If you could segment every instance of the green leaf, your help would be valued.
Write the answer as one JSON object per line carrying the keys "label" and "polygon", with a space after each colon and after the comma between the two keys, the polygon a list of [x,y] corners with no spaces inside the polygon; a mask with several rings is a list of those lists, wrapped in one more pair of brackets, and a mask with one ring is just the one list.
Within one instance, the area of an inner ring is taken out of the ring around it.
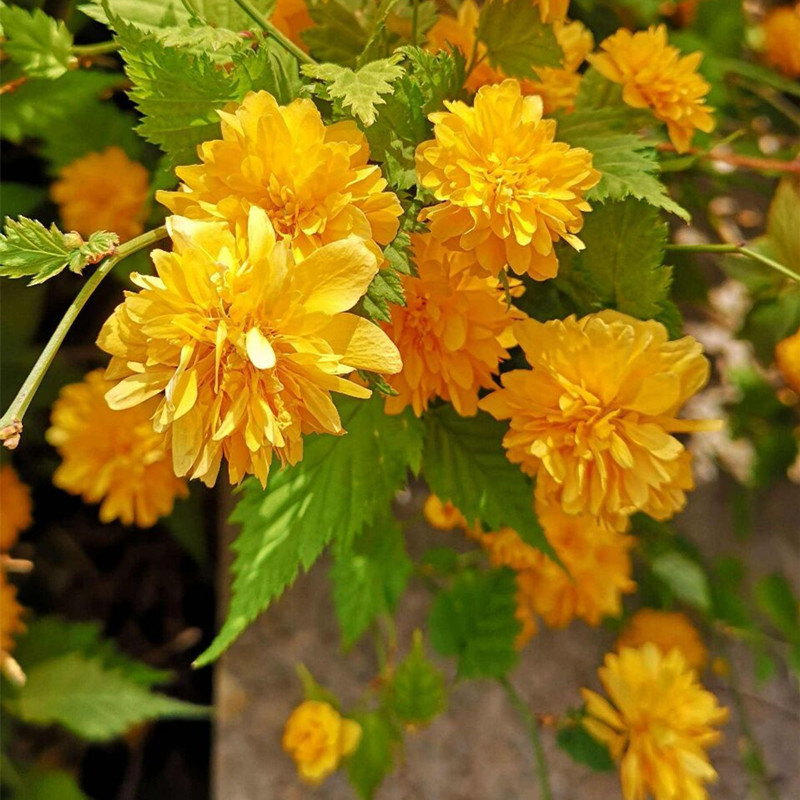
{"label": "green leaf", "polygon": [[581,237],[586,247],[581,253],[566,247],[560,251],[560,269],[555,284],[574,301],[582,314],[606,308],[613,308],[640,319],[652,319],[663,312],[669,299],[672,280],[672,269],[662,264],[667,236],[667,227],[654,207],[632,199],[621,202],[610,202],[595,207],[592,213],[587,215]]}
{"label": "green leaf", "polygon": [[383,514],[371,525],[365,528],[355,539],[350,548],[339,548],[335,555],[335,560],[330,576],[333,583],[333,596],[334,606],[342,633],[343,644],[347,649],[356,642],[378,615],[392,613],[403,592],[412,569],[412,564],[407,555],[402,531],[387,505]]}
{"label": "green leaf", "polygon": [[380,712],[372,711],[354,715],[354,719],[361,725],[362,735],[358,748],[347,760],[347,771],[349,780],[362,800],[371,800],[377,788],[394,767],[393,745],[395,734],[390,722]]}
{"label": "green leaf", "polygon": [[789,641],[800,641],[800,610],[798,602],[786,578],[777,572],[760,578],[754,586],[754,596],[759,609],[764,613],[779,632]]}
{"label": "green leaf", "polygon": [[25,685],[10,691],[4,700],[6,710],[26,723],[38,725],[59,724],[87,741],[108,741],[127,732],[133,726],[149,720],[166,717],[205,717],[208,711],[198,706],[151,692],[140,684],[127,678],[120,669],[109,669],[97,658],[89,658],[78,652],[74,652],[36,664],[29,672]]}
{"label": "green leaf", "polygon": [[81,790],[74,777],[68,773],[60,770],[46,770],[38,768],[33,768],[23,774],[19,783],[15,784],[13,795],[16,800],[89,800],[88,796]]}
{"label": "green leaf", "polygon": [[577,763],[586,765],[595,771],[603,772],[615,770],[615,765],[607,747],[590,735],[579,721],[575,723],[568,723],[558,729],[556,739],[558,746],[569,755]]}
{"label": "green leaf", "polygon": [[677,552],[667,552],[654,558],[651,563],[652,572],[664,582],[678,600],[702,611],[708,611],[711,605],[711,597],[708,579],[701,566],[695,561],[683,553]]}
{"label": "green leaf", "polygon": [[41,205],[47,198],[47,192],[44,188],[23,183],[9,182],[3,182],[0,186],[0,218],[28,215]]}
{"label": "green leaf", "polygon": [[689,213],[668,196],[665,186],[659,179],[659,165],[655,149],[636,133],[620,132],[614,127],[626,126],[631,115],[624,109],[608,108],[596,109],[592,108],[556,116],[559,120],[556,138],[575,147],[583,147],[593,154],[593,167],[602,173],[601,181],[588,193],[587,198],[592,201],[621,200],[627,197],[633,197],[674,214],[685,220],[689,220]]}
{"label": "green leaf", "polygon": [[421,631],[415,630],[413,637],[413,644],[410,653],[397,667],[387,693],[387,702],[390,708],[403,723],[414,725],[425,725],[445,710],[446,698],[444,676],[425,656]]}
{"label": "green leaf", "polygon": [[14,278],[33,276],[30,285],[39,284],[55,276],[68,267],[73,272],[80,274],[87,265],[96,263],[115,252],[119,239],[116,234],[102,231],[93,233],[86,242],[76,233],[63,233],[53,223],[48,230],[39,222],[23,217],[16,221],[9,218],[5,219],[4,234],[0,234],[0,276]]}
{"label": "green leaf", "polygon": [[521,625],[516,618],[516,581],[512,571],[504,569],[485,572],[466,571],[457,576],[450,589],[440,592],[435,600],[428,619],[431,642],[439,654],[457,657],[457,673],[459,678],[499,678],[504,676],[515,666],[519,655],[513,645]]}
{"label": "green leaf", "polygon": [[71,53],[73,41],[72,36],[64,23],[51,17],[38,8],[30,11],[16,6],[8,6],[3,3],[0,7],[0,23],[6,40],[2,45],[4,52],[13,61],[30,77],[54,79],[63,76],[76,60]]}
{"label": "green leaf", "polygon": [[408,468],[418,472],[422,445],[422,424],[409,413],[397,416],[384,415],[382,398],[374,396],[366,402],[343,398],[337,402],[346,436],[315,435],[305,438],[303,460],[293,467],[272,469],[266,492],[254,481],[247,481],[231,520],[242,524],[242,530],[233,545],[236,555],[233,567],[232,599],[224,625],[212,644],[197,660],[196,665],[202,666],[216,659],[266,607],[294,582],[300,569],[308,570],[335,535],[341,549],[349,547],[356,535],[389,505],[395,493],[404,484]]}
{"label": "green leaf", "polygon": [[538,548],[558,562],[558,557],[548,542],[533,510],[533,491],[530,482],[517,467],[509,462],[501,445],[506,426],[481,412],[472,417],[460,417],[449,404],[430,411],[426,417],[427,427],[422,472],[431,490],[444,501],[450,500],[472,524],[482,521],[493,531],[505,526],[513,528],[527,544]]}
{"label": "green leaf", "polygon": [[491,0],[483,7],[476,35],[477,39],[486,45],[488,59],[492,66],[501,68],[507,75],[520,78],[536,78],[536,67],[559,67],[564,54],[556,40],[552,25],[545,24],[541,20],[539,9],[528,0]]}
{"label": "green leaf", "polygon": [[301,37],[308,47],[312,56],[319,62],[331,62],[349,67],[355,67],[358,59],[367,46],[369,35],[355,14],[338,0],[307,0],[307,7],[315,26],[303,32]]}
{"label": "green leaf", "polygon": [[402,56],[396,55],[390,58],[371,62],[356,70],[330,63],[305,65],[301,69],[304,75],[323,82],[330,97],[341,101],[343,108],[347,109],[367,127],[373,124],[378,116],[376,106],[386,103],[382,95],[390,94],[393,90],[392,83],[403,75],[403,69],[397,64]]}
{"label": "green leaf", "polygon": [[372,280],[361,303],[361,307],[364,313],[375,321],[391,321],[390,304],[405,305],[405,298],[401,276],[413,274],[409,251],[410,245],[410,237],[406,232],[401,230],[397,235],[392,243],[384,249],[386,262]]}

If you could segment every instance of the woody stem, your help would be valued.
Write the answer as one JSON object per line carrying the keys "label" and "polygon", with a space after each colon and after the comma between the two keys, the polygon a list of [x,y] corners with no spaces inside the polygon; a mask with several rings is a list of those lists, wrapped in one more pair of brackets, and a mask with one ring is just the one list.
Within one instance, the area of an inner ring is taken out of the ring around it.
{"label": "woody stem", "polygon": [[52,362],[72,325],[85,304],[104,278],[116,265],[129,256],[155,243],[166,236],[166,230],[164,226],[142,234],[120,245],[115,254],[102,262],[91,276],[86,280],[78,294],[67,309],[16,396],[0,421],[0,430],[21,421]]}

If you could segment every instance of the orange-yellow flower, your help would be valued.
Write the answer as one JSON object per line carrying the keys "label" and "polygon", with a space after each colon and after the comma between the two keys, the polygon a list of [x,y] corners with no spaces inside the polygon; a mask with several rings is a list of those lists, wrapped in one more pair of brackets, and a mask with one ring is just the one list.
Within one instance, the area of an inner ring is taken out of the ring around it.
{"label": "orange-yellow flower", "polygon": [[677,48],[668,44],[666,27],[662,25],[635,33],[621,29],[601,43],[602,52],[588,58],[593,66],[608,79],[622,85],[624,102],[635,108],[650,108],[656,117],[666,123],[670,139],[678,152],[685,152],[689,149],[695,128],[707,133],[714,129],[713,109],[704,103],[711,86],[696,72],[703,56],[699,51],[683,57]]}
{"label": "orange-yellow flower", "polygon": [[314,102],[300,98],[282,107],[268,91],[249,93],[239,106],[220,112],[222,139],[205,142],[199,148],[200,164],[177,168],[176,173],[183,183],[178,192],[159,192],[157,198],[176,214],[199,219],[225,219],[232,227],[237,223],[246,224],[249,209],[253,206],[264,209],[278,237],[290,240],[296,261],[307,256],[317,248],[353,235],[385,245],[395,237],[402,208],[395,194],[385,191],[387,184],[378,166],[369,164],[370,151],[365,137],[352,120],[325,126]]}
{"label": "orange-yellow flower", "polygon": [[417,267],[417,276],[403,276],[406,306],[391,306],[391,322],[382,325],[400,351],[404,369],[388,381],[397,394],[386,398],[387,413],[399,413],[410,404],[418,417],[426,410],[430,401],[437,397],[450,401],[460,415],[476,414],[479,389],[493,387],[492,375],[498,371],[500,361],[508,357],[506,347],[514,344],[509,330],[514,320],[525,316],[508,303],[496,278],[476,277],[474,254],[449,250],[429,234],[413,236],[412,242],[414,263]]}
{"label": "orange-yellow flower", "polygon": [[639,648],[623,647],[619,654],[608,654],[598,674],[611,702],[592,691],[583,688],[587,714],[583,724],[590,734],[608,746],[612,756],[619,762],[622,790],[625,800],[642,800],[651,795],[656,800],[708,800],[705,784],[715,781],[717,775],[705,751],[721,739],[717,727],[726,721],[728,714],[713,694],[704,689],[678,648],[664,656],[654,644],[648,643]]}
{"label": "orange-yellow flower", "polygon": [[526,273],[538,281],[555,276],[559,264],[553,246],[560,239],[579,250],[584,246],[576,234],[583,225],[583,213],[591,208],[582,195],[599,181],[601,175],[591,167],[592,157],[588,151],[555,141],[556,121],[542,119],[542,99],[522,96],[519,81],[507,80],[497,86],[483,86],[476,95],[473,108],[460,101],[445,101],[448,111],[431,114],[435,139],[419,144],[416,154],[417,170],[422,186],[432,191],[438,203],[422,211],[420,218],[429,220],[431,233],[449,247],[473,253],[483,275],[495,276],[508,265],[517,274]]}
{"label": "orange-yellow flower", "polygon": [[99,518],[105,523],[118,519],[124,524],[150,528],[160,517],[171,514],[175,498],[188,495],[185,481],[175,476],[165,445],[164,435],[153,430],[152,418],[159,404],[153,398],[141,405],[121,411],[110,409],[104,395],[115,386],[103,377],[103,369],[89,372],[82,382],[64,386],[52,408],[51,425],[46,435],[47,441],[58,449],[62,462],[52,477],[56,486],[72,494],[80,495],[86,503],[100,503]]}
{"label": "orange-yellow flower", "polygon": [[663,655],[667,655],[673,648],[679,649],[690,667],[699,671],[705,667],[708,659],[707,650],[698,631],[684,614],[677,612],[670,612],[647,608],[642,608],[634,614],[618,638],[616,647],[618,651],[624,647],[639,647],[648,642],[655,644]]}
{"label": "orange-yellow flower", "polygon": [[130,160],[121,148],[113,146],[102,152],[93,152],[74,161],[61,170],[58,178],[51,186],[50,193],[53,200],[58,206],[61,219],[65,228],[87,236],[98,230],[106,230],[117,233],[122,241],[135,237],[144,230],[144,222],[147,215],[147,200],[149,193],[149,174],[146,168],[139,163]]}
{"label": "orange-yellow flower", "polygon": [[17,600],[17,588],[6,579],[6,570],[0,567],[0,668],[11,676],[22,675],[21,671],[10,655],[15,646],[15,636],[25,631],[26,627],[22,619],[24,609]]}
{"label": "orange-yellow flower", "polygon": [[307,52],[308,48],[302,37],[302,33],[315,25],[310,15],[305,0],[277,0],[271,19],[276,28],[293,42]]}
{"label": "orange-yellow flower", "polygon": [[574,619],[580,619],[593,626],[599,625],[603,617],[620,615],[622,594],[631,592],[636,588],[631,576],[630,550],[633,544],[632,537],[618,532],[608,525],[587,515],[568,516],[556,506],[537,503],[537,512],[547,538],[562,562],[567,571],[539,550],[528,545],[513,530],[507,529],[481,535],[480,540],[494,566],[506,566],[516,571],[521,599],[552,628],[564,628]]}
{"label": "orange-yellow flower", "polygon": [[467,522],[459,510],[449,501],[444,502],[437,496],[433,494],[429,494],[425,501],[423,508],[423,513],[426,520],[431,526],[439,530],[446,531],[452,530],[458,527],[467,527]]}
{"label": "orange-yellow flower", "polygon": [[354,752],[358,747],[362,734],[362,729],[358,722],[342,717],[336,709],[326,702],[307,700],[297,706],[287,720],[282,739],[283,749],[295,762],[299,775],[304,782],[315,786],[320,784],[338,768],[341,760]]}
{"label": "orange-yellow flower", "polygon": [[543,22],[553,22],[564,21],[568,11],[570,0],[533,0],[533,4],[539,7],[540,16]]}
{"label": "orange-yellow flower", "polygon": [[537,95],[542,98],[544,114],[549,114],[560,109],[572,110],[580,87],[581,76],[578,70],[594,47],[594,40],[591,32],[579,21],[554,23],[554,30],[557,41],[563,52],[562,67],[536,67],[538,80],[526,79],[521,82],[522,92],[526,95]]}
{"label": "orange-yellow flower", "polygon": [[532,368],[510,371],[501,377],[503,387],[482,399],[478,405],[498,419],[510,419],[510,428],[503,440],[509,459],[537,478],[537,496],[544,501],[559,503],[566,513],[602,516],[616,526],[624,526],[629,515],[640,510],[658,519],[667,519],[685,505],[685,491],[693,487],[689,453],[673,433],[716,429],[717,422],[677,419],[682,404],[705,384],[710,370],[699,343],[689,336],[670,342],[665,327],[656,321],[640,321],[615,311],[606,310],[599,313],[541,323],[531,319],[515,324],[513,331]]}
{"label": "orange-yellow flower", "polygon": [[795,333],[779,342],[776,347],[775,352],[776,363],[781,374],[786,384],[800,394],[800,328]]}
{"label": "orange-yellow flower", "polygon": [[780,6],[771,10],[765,17],[761,25],[764,38],[764,54],[767,61],[789,77],[793,78],[800,77],[800,3],[796,3],[794,7],[788,6]]}
{"label": "orange-yellow flower", "polygon": [[28,528],[32,522],[32,505],[29,487],[20,481],[16,472],[12,466],[5,464],[0,467],[0,552],[6,552],[16,543],[19,533]]}
{"label": "orange-yellow flower", "polygon": [[112,356],[106,377],[118,383],[106,394],[110,407],[124,410],[157,397],[154,429],[166,434],[175,474],[200,479],[213,486],[224,456],[232,484],[253,473],[265,486],[273,453],[283,462],[296,463],[302,456],[302,434],[313,433],[344,434],[337,409],[330,398],[333,391],[365,399],[371,391],[346,378],[357,368],[394,374],[402,367],[398,351],[379,327],[349,311],[363,295],[378,269],[379,252],[373,244],[353,236],[320,248],[297,264],[287,243],[278,242],[266,212],[254,205],[250,210],[247,228],[232,232],[226,223],[174,217],[167,221],[174,251],[152,253],[158,276],[132,275],[139,292],[130,293],[103,327],[97,344]]}

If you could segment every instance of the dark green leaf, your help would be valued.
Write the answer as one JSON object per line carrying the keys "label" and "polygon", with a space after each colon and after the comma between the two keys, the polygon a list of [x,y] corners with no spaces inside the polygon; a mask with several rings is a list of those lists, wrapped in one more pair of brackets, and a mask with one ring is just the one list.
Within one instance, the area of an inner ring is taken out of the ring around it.
{"label": "dark green leaf", "polygon": [[678,600],[702,611],[708,611],[710,607],[710,590],[707,576],[700,565],[685,554],[675,551],[656,556],[651,563],[651,568],[654,574],[666,584]]}
{"label": "dark green leaf", "polygon": [[76,60],[71,53],[73,38],[64,23],[49,16],[40,9],[33,9],[29,11],[18,6],[7,6],[4,2],[0,7],[0,23],[6,40],[2,45],[5,54],[21,68],[28,77],[54,79],[64,75]]}
{"label": "dark green leaf", "polygon": [[391,709],[403,723],[415,725],[425,724],[444,711],[446,703],[445,687],[443,674],[426,658],[423,647],[421,630],[414,633],[412,649],[408,655],[397,667],[388,690],[388,702]]}
{"label": "dark green leaf", "polygon": [[764,613],[779,632],[789,641],[800,641],[800,610],[798,604],[798,599],[794,594],[786,578],[778,573],[773,573],[758,580],[754,588],[755,599],[759,609]]}
{"label": "dark green leaf", "polygon": [[13,795],[15,800],[90,800],[87,795],[83,793],[74,777],[68,773],[58,770],[46,770],[39,768],[34,768],[24,773],[19,783],[15,784]]}
{"label": "dark green leaf", "polygon": [[319,62],[331,62],[349,67],[355,67],[359,56],[366,48],[369,36],[354,13],[338,0],[308,0],[307,4],[310,15],[316,25],[300,34],[303,40],[309,48],[312,56]]}
{"label": "dark green leaf", "polygon": [[391,723],[379,712],[366,712],[354,715],[354,719],[362,726],[362,735],[358,749],[348,758],[347,771],[349,780],[362,800],[371,800],[376,790],[385,777],[393,770],[394,763],[393,743],[395,736]]}
{"label": "dark green leaf", "polygon": [[605,772],[614,770],[615,766],[607,747],[590,735],[579,721],[575,724],[567,723],[558,730],[556,740],[559,747],[567,753],[577,763],[586,765],[595,771]]}

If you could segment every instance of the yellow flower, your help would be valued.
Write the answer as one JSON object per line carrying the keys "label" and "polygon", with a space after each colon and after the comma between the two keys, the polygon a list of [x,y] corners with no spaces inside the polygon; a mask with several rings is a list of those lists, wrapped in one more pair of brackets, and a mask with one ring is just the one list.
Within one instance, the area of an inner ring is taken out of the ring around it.
{"label": "yellow flower", "polygon": [[626,647],[639,647],[648,642],[655,644],[663,655],[667,655],[673,648],[679,649],[690,667],[699,671],[705,667],[708,657],[706,648],[697,630],[683,613],[662,611],[648,608],[642,608],[634,614],[617,640],[616,650]]}
{"label": "yellow flower", "polygon": [[131,161],[120,147],[113,146],[102,152],[94,152],[75,160],[60,171],[58,180],[52,184],[50,191],[52,199],[59,207],[60,217],[65,228],[87,236],[98,230],[107,230],[117,233],[122,241],[135,237],[144,230],[144,222],[147,215],[147,200],[149,192],[149,174],[146,168],[137,162]]}
{"label": "yellow flower", "polygon": [[11,465],[6,464],[0,467],[0,552],[6,552],[16,543],[19,533],[28,528],[32,523],[32,505],[29,487],[20,481],[16,472]]}
{"label": "yellow flower", "polygon": [[533,0],[533,4],[539,7],[540,16],[543,22],[553,22],[564,21],[568,11],[570,0]]}
{"label": "yellow flower", "polygon": [[445,101],[448,111],[431,114],[435,139],[421,143],[415,153],[420,184],[433,192],[438,204],[421,212],[420,219],[429,219],[431,234],[451,248],[473,253],[483,275],[495,276],[508,265],[518,274],[526,273],[539,281],[555,276],[559,264],[552,244],[561,238],[578,250],[584,246],[576,234],[583,225],[583,213],[591,208],[582,195],[599,181],[601,175],[592,168],[590,152],[555,141],[556,121],[542,119],[542,101],[538,96],[523,97],[518,81],[507,80],[496,86],[481,87],[471,107],[460,101]]}
{"label": "yellow flower", "polygon": [[[0,668],[5,672],[9,661],[15,665],[10,655],[15,646],[15,636],[25,631],[26,627],[22,619],[24,609],[17,600],[17,588],[6,579],[6,570],[0,567]],[[18,668],[11,675],[15,673]]]}
{"label": "yellow flower", "polygon": [[580,86],[581,76],[578,70],[594,47],[594,40],[591,32],[580,22],[555,22],[554,27],[556,38],[564,54],[561,67],[537,67],[538,80],[526,79],[521,82],[522,92],[526,95],[538,95],[542,98],[544,114],[549,114],[559,109],[572,110]]}
{"label": "yellow flower", "polygon": [[320,248],[297,264],[287,243],[278,242],[266,212],[255,206],[250,210],[247,228],[234,234],[225,223],[174,217],[167,221],[174,251],[152,253],[158,277],[133,274],[139,293],[129,293],[99,334],[98,345],[113,356],[106,375],[117,384],[105,395],[112,409],[126,409],[157,397],[154,428],[166,434],[175,472],[214,484],[223,457],[227,458],[230,481],[235,484],[251,473],[265,486],[273,453],[283,462],[296,463],[302,456],[303,433],[345,433],[329,392],[333,391],[365,399],[371,391],[345,377],[357,368],[394,374],[402,367],[398,351],[381,329],[364,318],[346,312],[360,300],[378,269],[379,254],[375,245],[353,236]]}
{"label": "yellow flower", "polygon": [[786,384],[796,392],[800,393],[800,328],[795,333],[779,342],[775,350],[775,357],[778,368]]}
{"label": "yellow flower", "polygon": [[341,759],[353,753],[358,747],[362,734],[362,728],[357,722],[343,717],[330,704],[320,701],[306,700],[297,707],[287,719],[282,739],[283,750],[295,761],[299,776],[308,784],[319,785],[338,768]]}
{"label": "yellow flower", "polygon": [[667,519],[684,506],[686,490],[693,487],[689,453],[673,433],[716,429],[717,422],[680,419],[676,416],[684,402],[705,384],[710,369],[699,344],[691,336],[669,342],[665,327],[656,321],[640,321],[615,311],[607,310],[578,319],[574,317],[542,323],[530,319],[516,324],[513,331],[532,368],[515,370],[501,376],[503,387],[482,399],[478,405],[498,419],[510,419],[510,429],[503,439],[509,459],[537,478],[537,495],[544,501],[559,503],[566,513],[602,516],[616,526],[624,526],[628,515],[640,510],[658,519]]}
{"label": "yellow flower", "polygon": [[450,501],[442,502],[440,498],[433,494],[429,494],[425,501],[423,508],[423,513],[426,520],[431,526],[439,530],[446,531],[452,530],[458,527],[467,527],[466,521],[462,514]]}
{"label": "yellow flower", "polygon": [[352,120],[325,126],[315,105],[309,99],[298,99],[281,107],[270,93],[263,91],[248,94],[240,106],[220,112],[222,139],[205,142],[199,148],[200,164],[178,168],[176,172],[183,184],[178,192],[159,192],[156,198],[176,214],[199,219],[224,219],[232,226],[246,223],[251,205],[265,210],[278,237],[289,239],[297,261],[322,246],[353,235],[385,245],[395,237],[402,208],[395,194],[384,191],[387,185],[378,166],[368,164],[370,153],[366,138]]}
{"label": "yellow flower", "polygon": [[624,647],[619,654],[608,654],[598,674],[611,702],[590,690],[582,689],[588,715],[583,723],[590,734],[608,746],[612,755],[620,764],[622,790],[625,800],[642,800],[651,795],[656,800],[707,800],[706,783],[713,782],[717,776],[705,752],[721,738],[717,727],[726,721],[729,712],[718,704],[717,698],[698,682],[695,671],[688,666],[681,652],[676,649],[664,656],[653,643],[637,649]]}
{"label": "yellow flower", "polygon": [[458,8],[457,18],[443,13],[427,33],[427,48],[433,52],[460,50],[465,59],[470,59],[474,51],[476,56],[476,65],[467,77],[465,85],[469,92],[474,92],[483,86],[499,83],[506,77],[500,69],[491,66],[486,55],[486,46],[479,42],[475,51],[476,33],[480,16],[480,10],[474,0],[464,0]]}
{"label": "yellow flower", "polygon": [[460,415],[474,415],[477,411],[479,389],[493,387],[492,375],[498,371],[500,361],[508,357],[506,347],[514,344],[509,330],[514,320],[526,316],[507,303],[497,279],[477,277],[473,274],[475,263],[472,254],[450,251],[428,234],[415,236],[412,240],[414,262],[417,267],[417,276],[403,276],[406,306],[391,306],[391,322],[382,326],[398,347],[403,361],[403,370],[388,382],[399,394],[386,398],[386,411],[391,414],[400,412],[410,404],[418,417],[426,410],[430,401],[437,397],[450,401]]}
{"label": "yellow flower", "polygon": [[705,105],[705,98],[711,86],[696,72],[703,56],[700,51],[683,57],[677,48],[668,44],[666,27],[662,25],[635,33],[621,29],[600,44],[604,52],[588,57],[591,64],[606,78],[623,86],[623,100],[633,108],[650,108],[656,117],[666,123],[670,139],[678,152],[685,152],[689,149],[695,128],[707,133],[714,129],[713,109]]}
{"label": "yellow flower", "polygon": [[123,524],[150,528],[160,517],[171,514],[175,498],[187,496],[186,482],[175,476],[165,446],[164,435],[153,430],[152,419],[158,406],[157,400],[151,399],[141,405],[121,411],[110,409],[104,395],[116,385],[105,379],[101,369],[87,374],[82,382],[65,386],[53,406],[51,416],[51,426],[46,434],[47,441],[59,451],[62,462],[53,475],[54,484],[65,491],[81,496],[86,503],[101,503],[99,517],[104,524],[118,518]]}
{"label": "yellow flower", "polygon": [[580,619],[593,626],[599,625],[605,616],[618,616],[621,612],[621,595],[635,590],[635,584],[631,578],[631,562],[629,552],[633,544],[632,538],[589,516],[568,516],[557,507],[537,503],[537,512],[547,538],[564,565],[567,571],[539,550],[524,543],[517,533],[509,529],[482,535],[480,540],[494,566],[506,566],[518,572],[518,589],[526,602],[551,628],[564,628],[574,619]]}
{"label": "yellow flower", "polygon": [[764,38],[764,47],[766,60],[790,78],[800,77],[800,3],[796,3],[794,7],[788,6],[780,6],[771,10],[765,17],[761,25]]}
{"label": "yellow flower", "polygon": [[308,49],[302,37],[302,33],[315,25],[308,10],[305,0],[277,0],[272,16],[271,21],[279,31],[285,35],[294,43],[301,47],[307,53]]}

